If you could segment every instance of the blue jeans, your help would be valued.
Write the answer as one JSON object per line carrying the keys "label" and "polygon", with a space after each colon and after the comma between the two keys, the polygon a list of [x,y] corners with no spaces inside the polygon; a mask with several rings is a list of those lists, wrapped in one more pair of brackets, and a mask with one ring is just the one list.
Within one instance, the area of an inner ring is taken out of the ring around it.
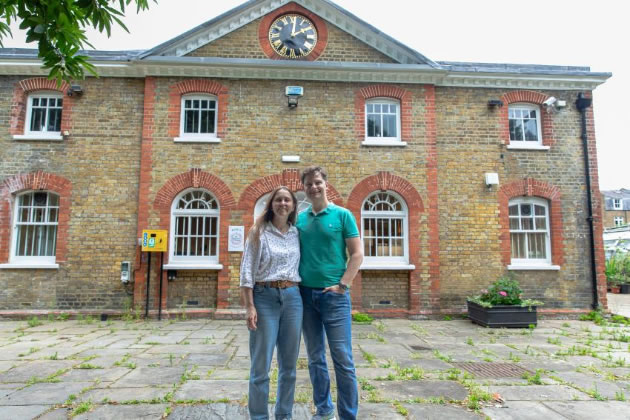
{"label": "blue jeans", "polygon": [[330,381],[326,359],[325,337],[327,339],[334,367],[337,386],[337,407],[340,420],[355,420],[358,412],[358,387],[352,353],[351,332],[351,304],[349,292],[342,294],[330,291],[323,293],[323,289],[300,287],[304,309],[303,330],[304,338],[308,354],[310,379],[313,387],[313,397],[318,415],[327,415],[333,413],[334,409],[330,392]]}
{"label": "blue jeans", "polygon": [[275,414],[276,419],[291,419],[294,399],[296,376],[296,366],[300,346],[303,306],[298,287],[293,287],[282,289],[266,287],[256,284],[253,291],[253,298],[258,318],[256,331],[250,331],[250,346],[251,365],[249,385],[249,398],[248,403],[251,420],[268,420],[269,378],[269,372],[275,347],[277,347],[278,381]]}

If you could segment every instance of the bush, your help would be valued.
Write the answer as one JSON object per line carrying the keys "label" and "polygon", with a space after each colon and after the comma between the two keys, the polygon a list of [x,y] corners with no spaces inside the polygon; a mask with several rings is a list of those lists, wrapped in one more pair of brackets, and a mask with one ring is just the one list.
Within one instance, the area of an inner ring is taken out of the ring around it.
{"label": "bush", "polygon": [[630,255],[626,254],[627,255],[616,255],[606,261],[605,272],[608,285],[615,286],[626,283],[630,283]]}
{"label": "bush", "polygon": [[474,302],[485,307],[491,307],[495,305],[510,305],[527,306],[542,305],[542,302],[528,299],[524,300],[521,298],[522,292],[518,282],[514,276],[510,274],[502,276],[491,285],[486,290],[482,290],[480,295],[473,296],[468,298],[469,301]]}
{"label": "bush", "polygon": [[370,315],[363,313],[357,312],[352,315],[353,322],[362,323],[368,324],[372,323],[373,319]]}

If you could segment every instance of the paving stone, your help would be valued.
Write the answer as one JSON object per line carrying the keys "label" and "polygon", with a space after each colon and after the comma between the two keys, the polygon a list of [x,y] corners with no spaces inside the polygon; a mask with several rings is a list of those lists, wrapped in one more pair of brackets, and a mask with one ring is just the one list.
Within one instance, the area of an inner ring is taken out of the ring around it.
{"label": "paving stone", "polygon": [[109,403],[118,403],[135,400],[142,401],[150,401],[156,399],[162,399],[166,394],[172,390],[168,388],[145,387],[141,388],[99,388],[88,391],[78,396],[79,401],[86,401],[90,400],[96,403],[102,403],[106,398]]}
{"label": "paving stone", "polygon": [[[228,367],[231,369],[249,369],[251,365],[251,361],[249,357],[235,357],[229,362]],[[277,365],[277,362],[275,356],[274,359],[274,363],[272,361],[272,365]]]}
{"label": "paving stone", "polygon": [[559,401],[557,402],[545,402],[544,404],[551,409],[563,415],[567,418],[573,420],[590,420],[595,419],[618,420],[626,420],[630,419],[630,410],[628,402],[612,401]]}
{"label": "paving stone", "polygon": [[396,370],[388,368],[366,368],[362,367],[360,368],[356,368],[356,374],[358,378],[373,379],[379,377],[386,377],[390,374],[394,374]]}
{"label": "paving stone", "polygon": [[411,351],[403,346],[394,344],[375,344],[370,341],[365,340],[359,343],[360,348],[365,352],[369,353],[380,359],[386,359],[400,357],[410,357]]}
{"label": "paving stone", "polygon": [[214,370],[210,377],[210,378],[215,380],[224,379],[229,380],[248,379],[250,371],[249,369],[227,369],[219,368]]}
{"label": "paving stone", "polygon": [[73,394],[77,395],[85,388],[92,386],[92,382],[84,382],[60,383],[39,383],[17,391],[0,399],[0,406],[13,405],[33,405],[56,404],[60,404],[66,401],[69,395]]}
{"label": "paving stone", "polygon": [[593,376],[584,373],[574,372],[561,372],[554,375],[562,380],[587,391],[596,391],[601,395],[609,399],[614,399],[617,392],[622,391],[622,388],[613,383],[605,381]]}
{"label": "paving stone", "polygon": [[41,379],[45,378],[55,373],[60,370],[70,368],[77,362],[61,360],[54,361],[48,360],[50,361],[33,361],[26,363],[0,374],[0,382],[15,382],[24,383],[35,376]]}
{"label": "paving stone", "polygon": [[406,417],[401,416],[397,411],[391,404],[387,404],[365,403],[361,402],[359,406],[358,418],[363,419],[376,419],[383,420],[381,419],[395,420],[406,419]]}
{"label": "paving stone", "polygon": [[66,420],[70,417],[71,409],[69,408],[60,408],[51,410],[37,418],[37,420]]}
{"label": "paving stone", "polygon": [[[204,420],[208,419],[225,420],[249,420],[248,407],[234,404],[216,403],[215,404],[184,406],[179,406],[175,407],[169,416],[169,420]],[[298,420],[298,417],[294,416],[294,420]]]}
{"label": "paving stone", "polygon": [[157,345],[153,346],[146,351],[146,354],[171,354],[179,355],[183,354],[200,353],[211,353],[218,354],[225,353],[225,345]]}
{"label": "paving stone", "polygon": [[402,404],[408,411],[408,420],[442,420],[446,419],[471,420],[476,420],[483,419],[483,416],[478,415],[463,408],[446,405],[424,404]]}
{"label": "paving stone", "polygon": [[382,381],[372,382],[380,392],[384,398],[399,400],[405,400],[417,398],[422,398],[443,397],[448,400],[463,400],[468,396],[468,391],[461,384],[451,381],[410,380],[406,381]]}
{"label": "paving stone", "polygon": [[31,419],[36,417],[47,411],[51,407],[48,405],[22,405],[18,406],[0,406],[0,419]]}
{"label": "paving stone", "polygon": [[419,367],[424,370],[431,371],[438,371],[447,370],[453,368],[453,365],[445,362],[439,359],[425,359],[422,358],[418,359],[397,359],[396,361],[400,367],[406,368],[411,367]]}
{"label": "paving stone", "polygon": [[529,386],[491,386],[487,388],[490,393],[498,393],[507,401],[560,401],[564,400],[568,401],[576,399],[579,400],[587,400],[591,399],[588,395],[566,385],[531,385]]}
{"label": "paving stone", "polygon": [[[131,371],[129,369],[122,367],[114,367],[116,368],[96,369],[74,369],[64,374],[56,377],[63,382],[85,382],[98,380],[104,382],[112,382],[117,380]],[[87,363],[93,363],[91,361]]]}
{"label": "paving stone", "polygon": [[201,366],[225,366],[230,357],[226,354],[218,354],[196,353],[191,353],[186,356],[183,360],[185,363],[198,365]]}
{"label": "paving stone", "polygon": [[483,407],[482,412],[493,420],[538,420],[542,419],[549,420],[567,420],[567,417],[563,416],[540,402],[522,401],[512,401],[498,407]]}
{"label": "paving stone", "polygon": [[576,367],[569,363],[563,361],[543,360],[539,360],[535,361],[524,361],[518,362],[519,365],[533,372],[537,369],[542,369],[553,372],[559,372],[574,371]]}
{"label": "paving stone", "polygon": [[112,386],[117,388],[124,387],[136,387],[158,385],[169,385],[180,382],[181,377],[185,370],[183,367],[163,367],[161,368],[137,368],[116,382]]}
{"label": "paving stone", "polygon": [[190,380],[183,384],[176,393],[174,399],[177,400],[210,400],[215,401],[225,399],[234,400],[238,401],[248,394],[248,381],[244,380]]}
{"label": "paving stone", "polygon": [[93,410],[74,417],[74,420],[110,420],[131,419],[156,420],[161,419],[167,406],[166,404],[142,404],[138,405],[104,405],[96,406]]}

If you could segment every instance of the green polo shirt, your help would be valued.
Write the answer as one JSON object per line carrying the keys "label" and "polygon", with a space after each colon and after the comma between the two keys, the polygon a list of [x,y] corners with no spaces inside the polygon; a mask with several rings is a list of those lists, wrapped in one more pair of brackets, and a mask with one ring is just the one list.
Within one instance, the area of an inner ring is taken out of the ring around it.
{"label": "green polo shirt", "polygon": [[351,212],[346,209],[330,203],[327,208],[315,215],[311,207],[299,214],[296,225],[300,234],[300,246],[301,254],[299,272],[303,286],[315,288],[323,288],[338,284],[346,269],[348,256],[347,256],[345,239],[359,236],[357,225]]}

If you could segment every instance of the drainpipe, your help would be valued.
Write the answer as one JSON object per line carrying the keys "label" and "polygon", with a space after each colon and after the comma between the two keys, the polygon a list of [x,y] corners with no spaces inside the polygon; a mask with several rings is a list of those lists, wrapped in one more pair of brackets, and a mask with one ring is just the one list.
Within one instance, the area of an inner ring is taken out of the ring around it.
{"label": "drainpipe", "polygon": [[592,281],[592,290],[593,296],[592,309],[599,309],[599,301],[597,285],[595,253],[595,242],[593,221],[592,200],[591,188],[590,167],[588,148],[587,123],[586,120],[586,110],[592,105],[592,99],[585,97],[583,93],[579,93],[575,103],[576,107],[581,113],[581,138],[583,143],[583,147],[586,177],[586,184],[588,211],[587,221],[589,222],[590,234],[591,267]]}

